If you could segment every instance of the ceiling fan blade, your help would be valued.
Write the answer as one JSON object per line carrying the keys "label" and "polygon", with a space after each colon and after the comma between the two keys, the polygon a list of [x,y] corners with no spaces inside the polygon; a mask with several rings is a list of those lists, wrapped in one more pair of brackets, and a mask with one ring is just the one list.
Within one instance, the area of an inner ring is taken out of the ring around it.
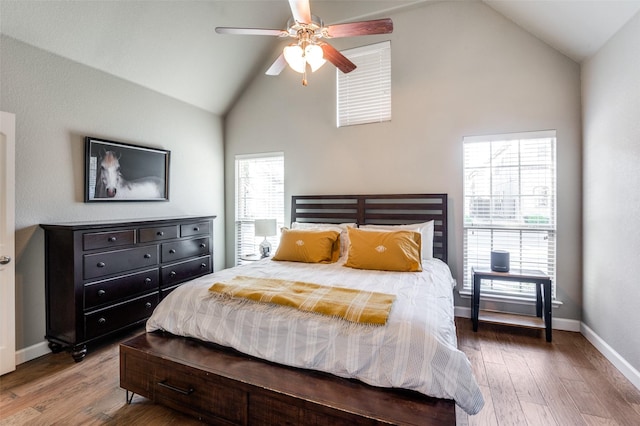
{"label": "ceiling fan blade", "polygon": [[344,73],[348,73],[356,69],[356,65],[347,58],[341,53],[332,46],[326,43],[320,44],[323,51],[323,57],[327,60],[333,64]]}
{"label": "ceiling fan blade", "polygon": [[384,19],[373,20],[331,25],[326,27],[327,32],[329,37],[335,38],[340,37],[346,37],[364,35],[385,34],[393,32],[393,24],[391,18],[386,18]]}
{"label": "ceiling fan blade", "polygon": [[310,9],[309,0],[289,0],[290,7],[294,18],[296,22],[303,23],[311,23],[312,21]]}
{"label": "ceiling fan blade", "polygon": [[265,73],[266,75],[277,76],[283,71],[287,64],[287,63],[282,52],[270,67]]}
{"label": "ceiling fan blade", "polygon": [[275,29],[244,28],[228,27],[216,27],[215,30],[218,34],[248,35],[256,35],[279,36],[287,36],[288,34],[285,30]]}

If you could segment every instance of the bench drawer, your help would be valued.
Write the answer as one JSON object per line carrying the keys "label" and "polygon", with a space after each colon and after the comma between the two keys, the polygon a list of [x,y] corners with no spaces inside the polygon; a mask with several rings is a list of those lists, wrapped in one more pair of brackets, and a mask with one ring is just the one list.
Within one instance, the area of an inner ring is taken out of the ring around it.
{"label": "bench drawer", "polygon": [[234,424],[245,424],[247,400],[247,393],[239,389],[234,382],[218,376],[205,373],[197,369],[174,363],[155,365],[155,376],[151,384],[154,401],[182,411],[208,421],[219,424],[221,419]]}

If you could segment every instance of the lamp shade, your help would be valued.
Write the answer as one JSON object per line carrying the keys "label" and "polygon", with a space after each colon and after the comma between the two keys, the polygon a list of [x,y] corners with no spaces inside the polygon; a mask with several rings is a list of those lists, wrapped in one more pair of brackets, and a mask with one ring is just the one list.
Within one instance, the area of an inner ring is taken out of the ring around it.
{"label": "lamp shade", "polygon": [[315,44],[311,44],[306,47],[305,52],[305,58],[307,62],[310,66],[313,72],[314,72],[323,65],[326,61],[323,57],[323,51],[321,47]]}
{"label": "lamp shade", "polygon": [[301,46],[297,44],[292,44],[285,47],[283,51],[285,59],[291,68],[298,73],[304,73],[307,62],[310,66],[313,73],[314,72],[323,65],[326,61],[323,56],[323,50],[319,45],[313,44],[308,44],[303,51]]}
{"label": "lamp shade", "polygon": [[303,73],[305,69],[306,64],[306,60],[303,54],[304,53],[301,47],[296,44],[291,44],[293,45],[286,46],[283,51],[285,59],[290,66],[293,70],[299,73]]}
{"label": "lamp shade", "polygon": [[277,224],[276,219],[257,219],[254,221],[255,231],[255,235],[258,236],[268,237],[269,236],[275,236],[277,233]]}

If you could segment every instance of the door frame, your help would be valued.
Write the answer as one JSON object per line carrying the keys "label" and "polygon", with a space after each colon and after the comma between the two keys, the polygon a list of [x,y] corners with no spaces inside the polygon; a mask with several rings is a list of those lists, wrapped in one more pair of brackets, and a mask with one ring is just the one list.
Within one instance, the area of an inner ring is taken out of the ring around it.
{"label": "door frame", "polygon": [[16,365],[15,318],[15,187],[15,114],[0,111],[0,256],[6,256],[10,258],[9,263],[0,266],[0,375],[15,370]]}

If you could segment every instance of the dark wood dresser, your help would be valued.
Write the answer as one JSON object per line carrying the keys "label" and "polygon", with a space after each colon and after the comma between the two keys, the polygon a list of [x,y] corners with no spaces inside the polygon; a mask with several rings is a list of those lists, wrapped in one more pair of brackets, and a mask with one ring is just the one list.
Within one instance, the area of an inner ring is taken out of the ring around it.
{"label": "dark wood dresser", "polygon": [[109,222],[89,222],[39,225],[45,230],[46,337],[53,352],[69,348],[75,361],[81,361],[87,353],[87,343],[145,321],[163,297],[183,282],[213,272],[213,216],[199,216],[162,219]]}

